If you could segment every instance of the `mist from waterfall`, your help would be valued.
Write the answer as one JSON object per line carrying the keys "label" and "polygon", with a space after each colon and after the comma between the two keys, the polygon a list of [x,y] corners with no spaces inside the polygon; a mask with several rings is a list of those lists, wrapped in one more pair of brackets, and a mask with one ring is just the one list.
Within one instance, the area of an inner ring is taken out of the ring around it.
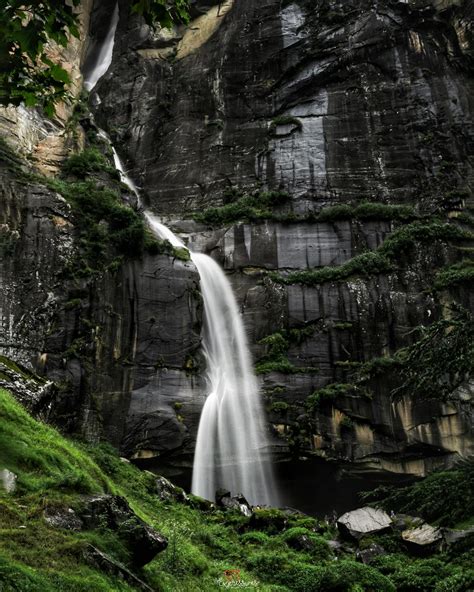
{"label": "mist from waterfall", "polygon": [[[210,256],[189,251],[200,276],[202,297],[204,305],[203,348],[207,365],[206,373],[208,393],[200,418],[193,465],[192,493],[214,501],[216,488],[227,488],[234,494],[243,493],[251,504],[277,505],[278,499],[269,452],[269,444],[257,380],[253,372],[244,326],[231,286],[224,272]],[[85,79],[86,89],[91,90],[108,69],[112,59],[114,40],[119,14],[116,4],[109,31],[91,73]],[[145,211],[144,215],[150,228],[157,237],[169,241],[174,247],[185,247],[184,243],[152,213]],[[125,170],[119,156],[106,132],[99,130],[99,135],[108,142],[113,152],[114,162],[122,180],[137,197],[140,204],[140,197],[136,186]]]}

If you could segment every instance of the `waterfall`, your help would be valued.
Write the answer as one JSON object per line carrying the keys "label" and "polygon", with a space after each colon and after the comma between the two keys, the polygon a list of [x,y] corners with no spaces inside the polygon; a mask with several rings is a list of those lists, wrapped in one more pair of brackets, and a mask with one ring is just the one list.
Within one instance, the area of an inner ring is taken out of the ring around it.
{"label": "waterfall", "polygon": [[264,462],[262,452],[267,446],[259,388],[253,371],[243,323],[229,282],[223,271],[215,261],[206,255],[193,253],[192,259],[199,272],[201,280],[201,291],[204,303],[205,321],[203,336],[203,346],[207,364],[207,377],[209,392],[200,419],[193,466],[192,492],[208,499],[213,499],[217,487],[229,488],[233,493],[242,492],[252,504],[270,504],[276,502],[276,492],[269,464]]}
{"label": "waterfall", "polygon": [[119,21],[119,5],[117,1],[114,9],[109,29],[90,70],[91,71],[84,76],[84,86],[89,93],[95,86],[100,78],[107,72],[112,60],[115,36],[116,29]]}
{"label": "waterfall", "polygon": [[[224,272],[212,258],[206,255],[191,252],[191,257],[200,275],[205,317],[203,332],[203,348],[207,365],[208,394],[200,418],[193,466],[192,493],[213,501],[217,487],[229,488],[234,494],[243,493],[251,504],[277,504],[278,500],[270,459],[262,457],[269,447],[258,385],[253,371],[244,327],[232,289]],[[114,40],[119,14],[117,2],[113,15],[109,31],[91,72],[85,79],[84,85],[91,90],[108,69],[112,59]],[[185,247],[184,243],[153,214],[145,210],[144,215],[150,228],[157,237],[168,240],[175,247]],[[134,183],[126,173],[118,154],[108,136],[102,129],[98,132],[110,145],[113,152],[114,162],[123,182],[136,194],[140,202],[139,193]]]}
{"label": "waterfall", "polygon": [[[244,326],[231,286],[224,272],[212,258],[204,254],[191,252],[191,258],[199,273],[205,316],[203,331],[203,346],[207,367],[208,394],[200,418],[193,465],[192,493],[213,501],[217,487],[225,487],[235,494],[242,492],[252,504],[274,504],[278,501],[270,463],[262,457],[269,445],[265,432],[265,425],[257,380],[253,372]],[[184,246],[181,240],[177,237],[152,214],[145,213],[149,226],[159,238],[168,240],[175,246]]]}

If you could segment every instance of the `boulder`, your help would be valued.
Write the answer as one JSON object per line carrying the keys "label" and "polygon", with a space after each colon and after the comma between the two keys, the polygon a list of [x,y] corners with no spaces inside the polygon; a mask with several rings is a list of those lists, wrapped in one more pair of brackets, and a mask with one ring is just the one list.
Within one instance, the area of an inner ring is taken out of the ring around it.
{"label": "boulder", "polygon": [[142,590],[145,592],[153,592],[153,589],[140,579],[123,565],[113,559],[105,553],[91,545],[88,545],[84,552],[84,558],[88,564],[109,575],[118,577],[134,587],[134,589]]}
{"label": "boulder", "polygon": [[343,514],[337,521],[337,525],[339,530],[342,534],[358,540],[363,536],[370,534],[377,534],[389,530],[392,524],[392,520],[386,512],[380,509],[369,507],[363,507]]}
{"label": "boulder", "polygon": [[408,549],[418,554],[424,554],[432,552],[438,549],[441,544],[443,539],[442,531],[439,527],[434,527],[426,523],[416,528],[409,529],[402,532],[401,536],[406,544]]}
{"label": "boulder", "polygon": [[171,501],[186,502],[187,497],[183,489],[176,486],[164,477],[159,475],[156,481],[156,491],[160,500],[165,501]]}
{"label": "boulder", "polygon": [[135,565],[142,566],[150,562],[156,555],[167,547],[167,541],[165,537],[144,522],[133,512],[125,499],[115,495],[97,495],[95,496],[87,496],[82,499],[82,507],[78,510],[78,514],[85,528],[93,529],[98,528],[107,528],[118,533],[130,551]]}
{"label": "boulder", "polygon": [[454,548],[458,551],[462,552],[462,550],[467,549],[474,546],[474,526],[468,529],[464,530],[458,530],[445,528],[443,531],[444,545],[449,548]]}
{"label": "boulder", "polygon": [[281,510],[273,508],[258,508],[253,511],[248,524],[248,528],[252,530],[260,530],[274,534],[281,532],[288,526],[288,520],[286,514]]}
{"label": "boulder", "polygon": [[141,567],[152,561],[157,554],[165,549],[168,544],[166,538],[154,529],[144,523],[134,515],[132,518],[123,522],[119,527],[118,532],[121,538],[126,541],[132,552],[133,560],[134,564]]}
{"label": "boulder", "polygon": [[356,559],[361,562],[365,564],[369,564],[378,556],[386,554],[385,550],[380,544],[374,543],[369,546],[363,549],[357,550],[356,555]]}
{"label": "boulder", "polygon": [[397,513],[392,517],[393,521],[393,527],[401,532],[407,530],[411,529],[416,528],[424,524],[424,520],[421,518],[412,516],[407,514]]}
{"label": "boulder", "polygon": [[17,475],[14,473],[7,469],[2,469],[0,472],[0,488],[4,489],[8,493],[14,493],[16,489],[16,485]]}
{"label": "boulder", "polygon": [[288,546],[298,551],[311,551],[315,547],[315,543],[309,536],[305,534],[301,534],[292,538],[287,541]]}
{"label": "boulder", "polygon": [[245,516],[249,518],[252,514],[251,506],[250,505],[242,494],[238,494],[235,496],[231,496],[230,492],[220,489],[216,491],[216,502],[218,507],[230,510],[234,510],[239,512]]}

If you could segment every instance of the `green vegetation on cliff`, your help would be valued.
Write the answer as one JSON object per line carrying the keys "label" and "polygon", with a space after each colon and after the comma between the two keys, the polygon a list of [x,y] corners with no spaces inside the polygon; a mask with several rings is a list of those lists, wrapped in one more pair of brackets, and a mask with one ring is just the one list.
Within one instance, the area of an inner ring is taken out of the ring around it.
{"label": "green vegetation on cliff", "polygon": [[413,221],[419,217],[414,208],[406,205],[394,205],[377,202],[363,202],[357,205],[341,204],[324,208],[317,212],[310,212],[304,215],[298,215],[288,211],[282,212],[277,210],[278,206],[290,205],[290,196],[285,192],[265,192],[241,193],[237,190],[231,190],[224,193],[224,205],[207,209],[202,212],[194,214],[193,218],[212,227],[218,227],[239,222],[247,222],[258,223],[267,220],[284,223],[304,222],[313,223],[331,223],[346,220]]}
{"label": "green vegetation on cliff", "polygon": [[367,499],[376,499],[381,505],[387,509],[419,516],[433,524],[449,527],[463,527],[466,523],[470,523],[474,517],[474,459],[459,462],[452,470],[435,472],[424,479],[410,486],[397,489],[389,489],[382,487],[367,495]]}
{"label": "green vegetation on cliff", "polygon": [[413,222],[403,226],[393,232],[378,249],[364,253],[353,258],[342,265],[299,271],[285,275],[275,272],[271,272],[267,275],[274,281],[281,284],[302,284],[312,286],[331,281],[343,280],[355,276],[367,276],[390,272],[397,269],[397,265],[402,257],[408,255],[417,244],[427,244],[435,241],[450,242],[460,242],[474,239],[474,233],[464,230],[452,224],[435,220],[429,222],[421,221]]}
{"label": "green vegetation on cliff", "polygon": [[209,208],[200,213],[197,213],[193,216],[196,221],[201,222],[213,227],[218,227],[240,221],[256,222],[272,218],[274,207],[284,204],[289,198],[288,194],[283,192],[256,192],[249,194],[245,193],[241,195],[234,191],[229,191],[224,194],[225,206]]}
{"label": "green vegetation on cliff", "polygon": [[259,345],[265,345],[267,350],[264,356],[259,359],[255,366],[255,370],[257,374],[266,374],[272,372],[278,372],[284,374],[309,373],[317,373],[318,369],[314,367],[295,366],[288,358],[288,350],[292,344],[301,344],[303,340],[315,332],[315,325],[309,325],[302,328],[298,328],[278,331],[266,337],[259,341]]}

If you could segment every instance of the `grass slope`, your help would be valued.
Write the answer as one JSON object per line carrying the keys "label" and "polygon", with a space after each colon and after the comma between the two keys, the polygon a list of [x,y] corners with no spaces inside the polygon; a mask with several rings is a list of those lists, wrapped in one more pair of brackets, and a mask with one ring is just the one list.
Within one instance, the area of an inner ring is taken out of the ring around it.
{"label": "grass slope", "polygon": [[[73,508],[79,504],[81,493],[110,492],[124,496],[138,515],[169,538],[169,547],[147,566],[134,572],[151,587],[164,592],[212,592],[229,587],[224,575],[224,570],[235,569],[240,571],[238,588],[266,592],[311,592],[335,591],[345,592],[412,590],[442,592],[446,590],[461,592],[474,582],[473,571],[468,569],[472,556],[465,554],[455,560],[443,555],[433,559],[416,560],[403,555],[396,540],[381,541],[389,553],[370,566],[354,561],[354,550],[336,559],[326,541],[336,535],[332,527],[319,524],[315,519],[299,515],[288,517],[278,510],[266,509],[258,511],[253,523],[239,514],[217,511],[203,511],[199,500],[193,497],[189,504],[160,501],[155,492],[155,476],[119,459],[109,445],[91,446],[67,440],[54,429],[35,420],[5,391],[0,390],[0,468],[8,468],[18,475],[17,490],[13,495],[0,491],[0,591],[5,592],[127,592],[136,588],[87,564],[83,551],[91,543],[124,565],[130,564],[127,552],[114,532],[103,528],[88,531],[74,532],[51,528],[44,519],[44,510],[52,508]],[[302,534],[312,541],[312,549],[305,551],[296,551],[295,546]]]}

